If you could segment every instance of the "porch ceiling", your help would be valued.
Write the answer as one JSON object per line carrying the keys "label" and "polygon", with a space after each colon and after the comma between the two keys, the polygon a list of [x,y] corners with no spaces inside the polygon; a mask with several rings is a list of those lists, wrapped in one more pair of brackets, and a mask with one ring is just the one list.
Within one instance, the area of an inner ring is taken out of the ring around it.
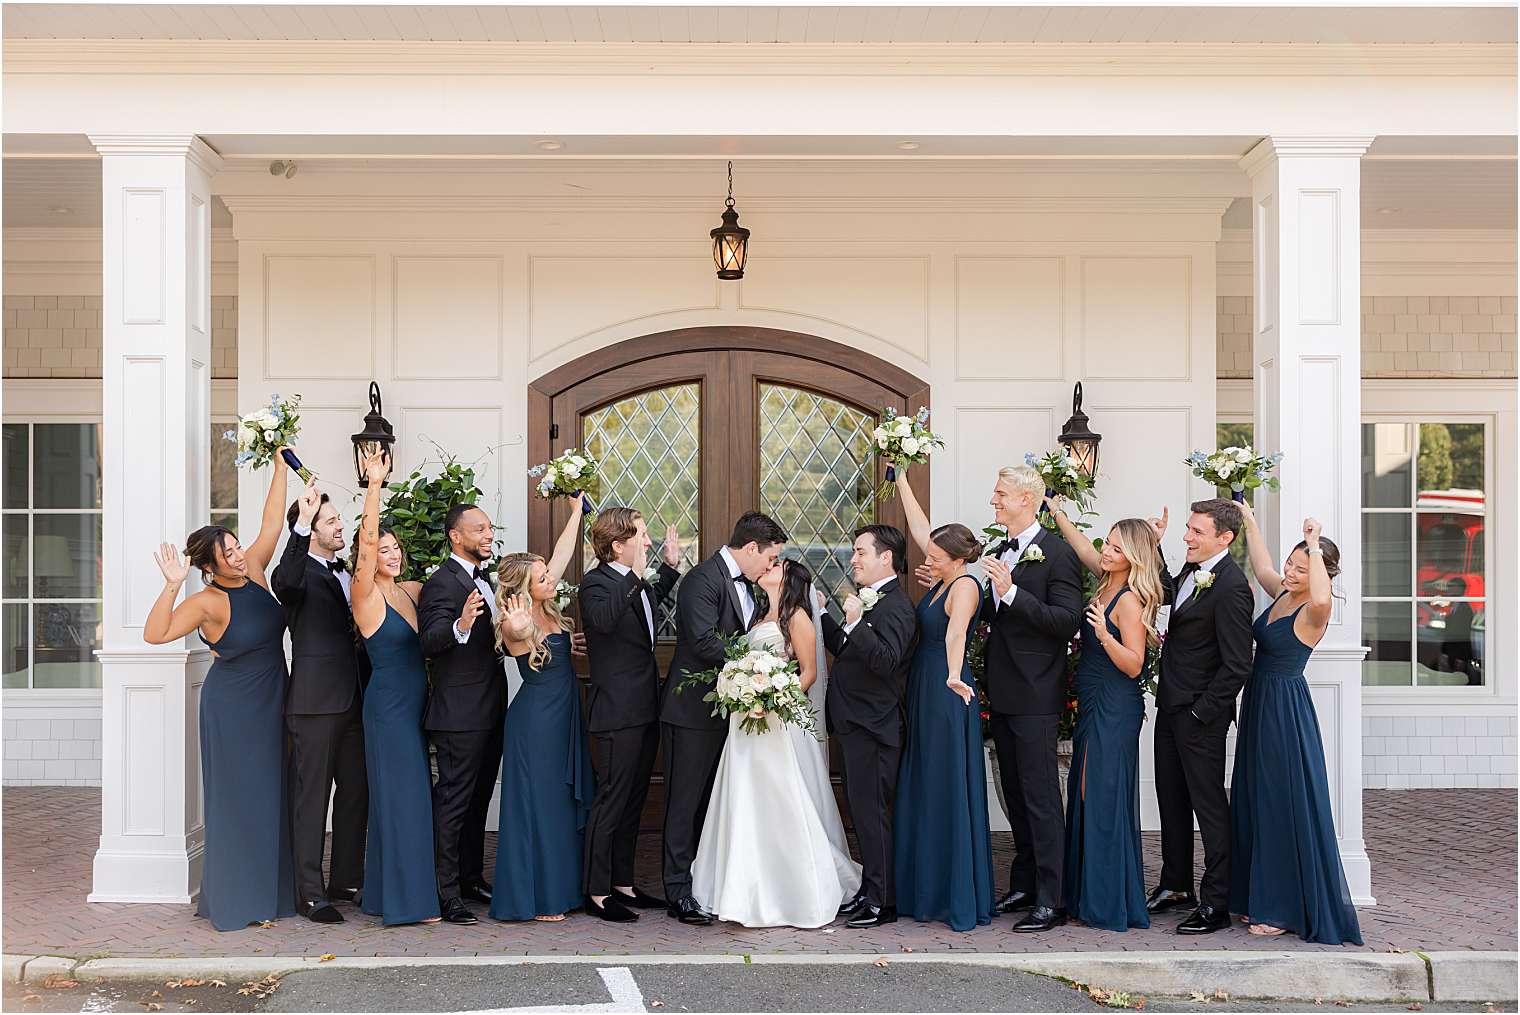
{"label": "porch ceiling", "polygon": [[1201,6],[963,5],[716,5],[651,6],[498,4],[484,5],[414,4],[5,4],[2,29],[6,38],[294,41],[438,41],[713,44],[1009,44],[1515,43],[1516,20],[1512,6],[1451,6],[1393,1],[1371,6],[1238,6],[1222,3]]}

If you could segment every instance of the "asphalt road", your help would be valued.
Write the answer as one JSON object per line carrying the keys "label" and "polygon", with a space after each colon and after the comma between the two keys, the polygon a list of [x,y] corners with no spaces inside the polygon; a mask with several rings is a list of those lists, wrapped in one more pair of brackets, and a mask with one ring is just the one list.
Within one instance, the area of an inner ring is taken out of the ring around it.
{"label": "asphalt road", "polygon": [[[170,986],[174,981],[118,981],[70,986],[4,985],[5,1012],[341,1012],[445,1011],[482,1013],[553,1007],[560,1011],[611,1012],[764,1011],[879,1012],[1089,1012],[1113,1009],[1066,983],[1025,973],[954,964],[744,965],[617,965],[567,964],[399,967],[373,970],[319,969],[288,974],[268,994],[238,982]],[[1185,998],[1145,998],[1144,1011],[1406,1011],[1406,1004],[1307,1005],[1303,1002],[1192,1000]],[[1419,1010],[1435,1012],[1480,1012],[1496,1010],[1476,1004],[1425,1004]],[[1138,998],[1114,998],[1133,1006]]]}

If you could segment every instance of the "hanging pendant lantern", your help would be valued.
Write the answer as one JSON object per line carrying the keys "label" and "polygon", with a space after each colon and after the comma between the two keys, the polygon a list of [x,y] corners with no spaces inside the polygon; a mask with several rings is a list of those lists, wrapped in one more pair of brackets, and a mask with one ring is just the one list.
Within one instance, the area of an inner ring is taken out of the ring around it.
{"label": "hanging pendant lantern", "polygon": [[742,280],[747,254],[747,246],[750,235],[750,229],[739,226],[733,193],[733,164],[730,160],[727,164],[728,176],[728,191],[721,225],[710,232],[713,245],[713,252],[718,278],[724,280]]}
{"label": "hanging pendant lantern", "polygon": [[1089,418],[1082,410],[1082,383],[1077,381],[1073,395],[1073,414],[1063,426],[1058,440],[1066,449],[1079,470],[1091,479],[1097,475],[1099,446],[1102,436],[1091,431],[1088,426]]}
{"label": "hanging pendant lantern", "polygon": [[[362,488],[367,488],[369,483],[364,463],[367,457],[383,452],[388,455],[396,440],[392,426],[382,415],[380,390],[377,383],[372,381],[369,390],[370,412],[366,415],[364,430],[351,436],[354,450],[354,460],[358,484]],[[387,484],[382,480],[382,488]]]}

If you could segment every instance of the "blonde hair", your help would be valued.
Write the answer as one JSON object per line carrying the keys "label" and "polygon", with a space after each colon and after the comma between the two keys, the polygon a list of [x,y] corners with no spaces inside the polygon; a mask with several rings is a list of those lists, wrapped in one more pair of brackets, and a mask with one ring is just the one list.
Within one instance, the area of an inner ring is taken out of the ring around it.
{"label": "blonde hair", "polygon": [[[502,634],[508,600],[513,596],[523,596],[533,605],[533,601],[529,591],[534,563],[544,563],[544,557],[531,553],[514,553],[503,558],[498,566],[497,601],[498,622],[495,626],[495,644],[498,651],[505,651]],[[557,631],[544,632],[535,622],[530,631],[532,646],[529,656],[529,666],[537,671],[552,658],[552,651],[547,642],[548,635],[554,633],[570,633],[574,626],[572,620],[561,613],[557,597],[552,595],[543,602],[543,609]]]}
{"label": "blonde hair", "polygon": [[[1141,607],[1141,620],[1146,632],[1146,643],[1153,647],[1160,643],[1155,624],[1157,613],[1163,601],[1163,590],[1160,576],[1158,542],[1154,528],[1147,522],[1137,517],[1118,520],[1111,528],[1119,534],[1119,550],[1131,566],[1126,581]],[[1100,601],[1114,577],[1113,572],[1104,572],[1093,601]]]}
{"label": "blonde hair", "polygon": [[1016,490],[1029,494],[1038,505],[1046,488],[1044,479],[1036,469],[1027,465],[1001,467],[998,473],[998,481],[1006,483]]}

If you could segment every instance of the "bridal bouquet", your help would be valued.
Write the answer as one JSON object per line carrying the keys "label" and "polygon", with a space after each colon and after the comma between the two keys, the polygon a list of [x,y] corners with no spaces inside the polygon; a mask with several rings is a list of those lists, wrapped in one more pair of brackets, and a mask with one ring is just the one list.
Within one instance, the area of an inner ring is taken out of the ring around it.
{"label": "bridal bouquet", "polygon": [[749,648],[744,645],[741,637],[730,643],[727,660],[720,669],[690,674],[676,690],[695,684],[714,685],[702,700],[713,703],[712,715],[725,718],[742,712],[741,728],[747,733],[767,733],[770,729],[769,719],[772,714],[784,725],[795,725],[814,736],[818,736],[813,709],[800,683],[800,671],[797,663],[768,648],[761,647]]}
{"label": "bridal bouquet", "polygon": [[1279,489],[1279,478],[1271,474],[1283,458],[1281,451],[1268,456],[1258,452],[1251,445],[1226,447],[1208,455],[1196,449],[1184,462],[1191,467],[1194,475],[1217,487],[1229,487],[1233,501],[1244,502],[1246,490],[1265,486],[1274,491]]}
{"label": "bridal bouquet", "polygon": [[[267,405],[240,417],[234,428],[224,432],[223,437],[236,443],[237,451],[234,463],[237,467],[260,468],[272,462],[275,454],[282,446],[293,445],[299,432],[299,419],[298,410],[301,399],[299,393],[284,401],[275,393]],[[310,481],[312,473],[302,465],[293,453],[287,452],[286,461],[300,476],[303,481]]]}
{"label": "bridal bouquet", "polygon": [[598,464],[594,458],[570,448],[556,458],[528,470],[528,476],[538,478],[537,493],[539,497],[547,499],[559,496],[573,497],[583,492],[588,493],[584,509],[588,514],[595,510],[589,497],[596,483]]}
{"label": "bridal bouquet", "polygon": [[872,435],[879,456],[888,462],[884,483],[878,492],[877,501],[889,499],[892,495],[896,478],[895,465],[924,463],[931,453],[944,448],[945,441],[928,429],[929,411],[927,407],[921,407],[914,416],[899,416],[893,407],[885,407],[881,424],[875,428]]}
{"label": "bridal bouquet", "polygon": [[[1045,484],[1047,497],[1060,497],[1072,502],[1078,510],[1078,518],[1075,523],[1081,528],[1085,528],[1080,519],[1089,512],[1090,499],[1094,488],[1094,479],[1081,471],[1067,452],[1063,449],[1038,456],[1026,452],[1025,463],[1040,473]],[[1049,513],[1042,511],[1042,519]]]}

